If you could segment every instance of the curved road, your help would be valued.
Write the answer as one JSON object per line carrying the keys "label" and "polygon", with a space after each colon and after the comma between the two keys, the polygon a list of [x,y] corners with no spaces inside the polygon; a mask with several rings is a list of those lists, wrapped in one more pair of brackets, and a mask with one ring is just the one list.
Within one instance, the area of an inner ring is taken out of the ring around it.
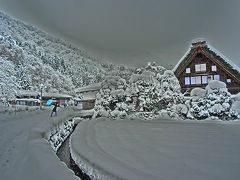
{"label": "curved road", "polygon": [[0,139],[0,169],[1,179],[6,180],[14,180],[18,179],[31,180],[43,180],[41,179],[50,180],[59,179],[66,180],[73,180],[80,179],[75,176],[73,172],[66,168],[65,164],[61,163],[43,136],[44,136],[45,132],[49,131],[52,126],[57,122],[57,118],[64,118],[62,111],[60,112],[58,117],[50,117],[50,110],[41,111],[40,110],[36,111],[19,112],[15,115],[16,114],[8,114],[0,113],[0,130],[1,134]]}

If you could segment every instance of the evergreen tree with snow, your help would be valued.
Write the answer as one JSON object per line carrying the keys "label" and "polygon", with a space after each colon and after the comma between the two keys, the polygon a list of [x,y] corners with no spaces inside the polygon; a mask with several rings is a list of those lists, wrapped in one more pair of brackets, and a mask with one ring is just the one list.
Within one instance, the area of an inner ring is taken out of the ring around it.
{"label": "evergreen tree with snow", "polygon": [[114,118],[118,117],[122,118],[126,116],[131,110],[131,106],[129,105],[132,103],[128,103],[126,96],[126,92],[127,86],[126,81],[122,78],[118,76],[107,76],[101,85],[102,87],[97,95],[96,103],[95,105],[94,112],[94,116],[97,117],[102,116],[106,116],[106,117],[110,116]]}
{"label": "evergreen tree with snow", "polygon": [[8,104],[11,100],[14,100],[15,96],[16,93],[19,87],[19,85],[17,82],[16,73],[14,69],[14,66],[12,62],[4,59],[0,57],[0,94],[0,102],[4,104]]}
{"label": "evergreen tree with snow", "polygon": [[105,79],[102,84],[102,87],[99,94],[97,95],[97,99],[95,107],[95,116],[105,116],[118,117],[119,114],[122,117],[134,113],[140,112],[148,114],[154,113],[156,114],[162,109],[166,109],[171,107],[174,103],[178,103],[182,100],[180,95],[177,93],[180,93],[180,86],[177,79],[172,71],[166,69],[161,66],[158,66],[154,63],[150,63],[144,68],[139,68],[126,80],[118,76],[110,76]]}
{"label": "evergreen tree with snow", "polygon": [[221,119],[233,119],[238,117],[237,113],[231,109],[232,101],[231,95],[228,91],[225,83],[220,81],[214,80],[213,80],[209,82],[210,83],[206,86],[205,90],[197,89],[193,89],[191,93],[192,97],[192,98],[189,103],[190,109],[190,113],[197,119],[205,119],[209,117],[215,117]]}
{"label": "evergreen tree with snow", "polygon": [[138,93],[137,96],[138,100],[137,107],[139,111],[146,112],[157,112],[160,110],[170,108],[174,104],[182,102],[182,98],[180,90],[180,86],[178,80],[174,74],[171,70],[167,70],[161,66],[157,66],[154,62],[149,64],[144,68],[140,68],[136,70],[136,74],[133,74],[130,80],[130,89],[133,88],[137,89]]}

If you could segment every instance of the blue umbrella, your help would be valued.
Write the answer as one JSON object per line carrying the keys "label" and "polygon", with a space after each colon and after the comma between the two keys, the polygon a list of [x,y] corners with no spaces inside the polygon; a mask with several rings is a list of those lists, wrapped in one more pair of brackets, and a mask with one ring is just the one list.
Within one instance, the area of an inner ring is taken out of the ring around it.
{"label": "blue umbrella", "polygon": [[52,99],[48,99],[47,103],[46,104],[46,105],[50,105],[54,102],[53,101]]}

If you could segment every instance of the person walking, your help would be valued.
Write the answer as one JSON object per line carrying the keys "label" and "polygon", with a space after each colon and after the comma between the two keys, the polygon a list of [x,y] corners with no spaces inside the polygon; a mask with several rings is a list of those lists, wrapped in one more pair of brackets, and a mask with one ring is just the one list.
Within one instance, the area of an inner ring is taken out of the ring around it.
{"label": "person walking", "polygon": [[57,115],[57,109],[58,105],[59,104],[55,103],[51,113],[51,118],[54,112],[56,117]]}

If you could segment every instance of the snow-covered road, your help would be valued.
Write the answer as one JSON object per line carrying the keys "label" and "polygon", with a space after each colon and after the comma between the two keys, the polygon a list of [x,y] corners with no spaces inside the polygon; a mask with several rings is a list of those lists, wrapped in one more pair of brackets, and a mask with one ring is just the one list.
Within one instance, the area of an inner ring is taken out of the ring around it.
{"label": "snow-covered road", "polygon": [[156,120],[157,121],[124,120],[116,121],[101,119],[89,121],[84,121],[79,124],[71,137],[71,150],[74,154],[74,160],[78,163],[96,178],[109,179],[134,179],[138,180],[142,179],[161,180],[159,179],[184,180],[189,179],[200,180],[204,179],[215,180],[233,180],[240,179],[240,125],[239,121],[232,122],[210,121],[196,121]]}
{"label": "snow-covered road", "polygon": [[56,180],[54,179],[61,180],[74,180],[78,179],[71,170],[67,169],[65,164],[60,161],[57,157],[53,150],[45,139],[44,140],[45,133],[58,124],[58,122],[62,119],[70,117],[67,112],[69,110],[63,110],[60,112],[58,117],[50,117],[50,110],[41,111],[37,111],[29,112],[19,112],[15,115],[16,114],[0,114],[0,130],[1,134],[0,139],[0,168],[1,180],[17,180],[15,179],[24,180]]}

